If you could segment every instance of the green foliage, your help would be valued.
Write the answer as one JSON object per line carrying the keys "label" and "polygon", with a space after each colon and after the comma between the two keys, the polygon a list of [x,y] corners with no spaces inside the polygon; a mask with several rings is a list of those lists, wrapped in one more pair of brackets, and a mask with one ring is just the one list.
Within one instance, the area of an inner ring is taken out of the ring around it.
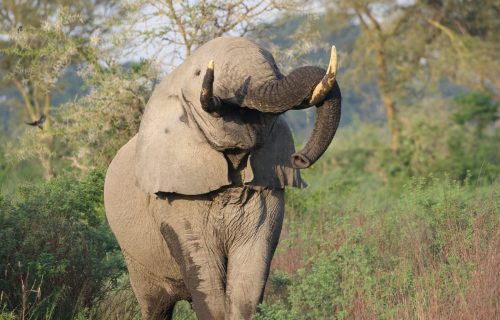
{"label": "green foliage", "polygon": [[176,320],[196,320],[197,318],[195,313],[192,309],[191,304],[186,301],[182,301],[177,303],[174,310],[173,319]]}
{"label": "green foliage", "polygon": [[[325,319],[334,314],[339,319],[343,319],[347,317],[349,308],[355,297],[356,292],[361,292],[365,290],[369,292],[373,286],[371,276],[373,265],[368,248],[346,242],[342,247],[328,255],[321,254],[316,258],[310,270],[300,270],[297,275],[301,280],[289,288],[289,299],[292,306],[292,312],[300,314],[303,319]],[[326,303],[317,303],[322,300]]]}
{"label": "green foliage", "polygon": [[472,92],[462,93],[455,98],[455,102],[457,106],[456,110],[453,116],[454,121],[461,125],[471,125],[472,123],[476,123],[478,128],[478,134],[481,134],[486,126],[495,122],[498,118],[498,103],[492,99],[492,98],[488,93],[480,91],[470,91]]}
{"label": "green foliage", "polygon": [[[0,52],[6,57],[0,61],[0,67],[6,70],[0,79],[17,90],[17,95],[6,104],[25,113],[21,116],[25,119],[37,120],[42,114],[47,117],[42,130],[26,126],[23,122],[17,121],[18,128],[10,130],[12,135],[5,149],[8,160],[13,163],[26,161],[30,165],[34,162],[40,164],[31,166],[31,171],[40,171],[45,179],[49,179],[70,167],[86,172],[96,167],[81,159],[87,157],[94,161],[100,161],[88,156],[93,150],[114,153],[118,146],[110,151],[101,145],[97,146],[87,143],[88,148],[77,147],[74,143],[76,127],[74,123],[90,126],[87,118],[92,117],[93,121],[98,121],[94,112],[98,108],[103,122],[110,121],[113,129],[120,128],[112,133],[113,137],[127,138],[134,134],[137,126],[124,119],[123,115],[139,119],[143,108],[155,78],[150,74],[145,74],[147,63],[136,63],[140,66],[127,69],[106,56],[102,36],[110,25],[112,17],[118,12],[114,1],[109,2],[98,0],[89,2],[85,1],[59,8],[50,13],[44,11],[36,22],[23,24],[22,28],[12,27],[4,32],[8,35],[8,46],[0,46]],[[92,127],[93,131],[80,132],[79,137],[88,137],[90,141],[97,136],[102,141],[115,141],[110,136],[106,122],[98,128]],[[78,110],[64,106],[55,107],[61,102],[61,91],[66,91],[74,103],[92,110]],[[11,3],[5,14],[16,16],[22,11],[30,9],[30,5],[21,8]],[[74,87],[68,89],[68,78],[81,84],[85,79],[85,87],[75,91]],[[132,74],[136,75],[135,79],[143,77],[137,86],[132,79]],[[115,111],[113,119],[106,119],[113,107]],[[100,10],[107,10],[106,18],[100,17]],[[92,19],[99,16],[98,30]],[[147,82],[148,88],[144,90],[139,86]],[[132,130],[126,135],[118,130]],[[78,116],[80,122],[76,122],[71,116]],[[78,99],[74,97],[77,93],[84,97]],[[107,137],[98,134],[106,130]],[[87,142],[79,139],[79,146]],[[61,110],[73,112],[70,116]],[[51,5],[43,4],[44,9]],[[97,97],[96,90],[102,94]],[[116,115],[123,110],[122,116]]]}
{"label": "green foliage", "polygon": [[498,142],[500,138],[499,132],[494,132],[490,134],[479,137],[475,134],[471,128],[464,127],[454,130],[450,130],[450,134],[448,142],[450,152],[449,159],[442,160],[437,169],[441,169],[448,172],[453,176],[464,181],[467,177],[474,179],[480,179],[490,181],[497,179],[500,173],[500,150],[498,147]]}
{"label": "green foliage", "polygon": [[[137,133],[141,117],[148,99],[156,83],[158,76],[147,61],[143,61],[121,65],[112,61],[98,68],[94,65],[89,65],[79,70],[89,94],[61,106],[52,112],[53,123],[49,133],[45,130],[27,130],[16,139],[9,140],[5,147],[5,159],[0,158],[0,164],[8,166],[4,176],[0,173],[0,182],[9,180],[9,185],[2,188],[4,192],[14,189],[17,184],[18,176],[22,178],[23,174],[33,177],[41,171],[39,167],[45,163],[53,173],[67,172],[76,175],[85,174],[94,169],[101,169],[105,168],[122,145]],[[46,139],[50,137],[50,143],[46,144]]]}
{"label": "green foliage", "polygon": [[[269,296],[261,308],[257,319],[336,319],[357,318],[410,319],[424,315],[428,318],[446,318],[453,314],[474,314],[483,309],[486,319],[497,312],[491,291],[483,289],[492,285],[498,287],[494,264],[499,262],[494,248],[500,244],[500,220],[498,196],[498,175],[500,168],[497,144],[498,134],[488,122],[479,138],[476,129],[478,117],[473,116],[463,124],[458,124],[444,107],[441,112],[428,112],[440,106],[423,100],[422,108],[407,115],[400,148],[396,154],[387,147],[385,130],[373,124],[357,123],[351,128],[344,128],[335,139],[331,149],[311,170],[303,172],[309,187],[304,190],[287,189],[287,214],[278,255],[290,248],[304,252],[302,268],[290,274],[284,290],[279,280],[282,274],[279,264],[268,280],[269,292],[280,293]],[[490,100],[473,94],[473,101],[489,104],[488,110],[494,109]],[[490,265],[484,256],[495,256]],[[476,278],[479,273],[483,275],[482,281]]]}
{"label": "green foliage", "polygon": [[498,102],[494,101],[489,93],[478,91],[472,91],[459,94],[455,99],[455,110],[452,116],[452,120],[459,125],[453,128],[448,132],[448,138],[449,158],[442,162],[441,167],[458,179],[463,180],[468,177],[472,179],[481,179],[492,181],[496,179],[500,173],[500,150],[497,146],[500,138],[500,133],[493,127],[498,118]]}
{"label": "green foliage", "polygon": [[146,60],[124,66],[112,61],[105,67],[96,70],[91,66],[81,71],[86,83],[90,89],[89,94],[64,106],[57,114],[58,121],[54,126],[54,131],[61,146],[61,152],[65,155],[66,163],[66,169],[70,164],[73,171],[86,173],[90,169],[95,168],[100,164],[101,168],[105,168],[121,146],[137,133],[142,115],[148,99],[158,79],[158,75]]}
{"label": "green foliage", "polygon": [[16,316],[11,312],[0,312],[0,320],[16,320]]}
{"label": "green foliage", "polygon": [[[346,192],[341,184],[330,186],[330,196],[321,191],[325,186],[321,180],[304,198],[323,199],[319,205],[316,200],[306,201],[299,193],[287,199],[288,211],[285,227],[288,237],[280,245],[304,247],[307,253],[304,267],[293,274],[284,294],[266,301],[261,307],[257,319],[346,319],[350,318],[409,319],[415,317],[419,303],[432,303],[443,306],[443,310],[426,309],[425,313],[427,318],[439,318],[454,308],[457,299],[462,299],[462,308],[475,308],[469,299],[473,274],[480,272],[496,277],[477,257],[494,253],[495,244],[499,241],[500,219],[498,203],[498,184],[478,186],[467,181],[464,185],[445,178],[416,178],[395,190],[386,185],[371,189],[371,177],[356,184],[356,193]],[[486,296],[482,308],[493,309],[493,296]],[[480,284],[488,286],[495,279],[490,278]],[[317,167],[310,177],[317,181]],[[268,285],[275,287],[274,281],[269,281]],[[308,204],[297,205],[298,201]]]}
{"label": "green foliage", "polygon": [[36,318],[50,315],[57,318],[69,318],[79,305],[89,306],[93,300],[100,295],[109,281],[113,282],[124,269],[122,260],[119,255],[117,245],[104,218],[102,195],[104,176],[103,172],[93,172],[80,182],[66,175],[42,184],[30,184],[23,186],[14,199],[0,199],[0,254],[1,268],[0,289],[2,296],[1,305],[8,310],[14,310],[17,315],[24,314]]}
{"label": "green foliage", "polygon": [[34,27],[28,26],[24,26],[22,31],[14,31],[10,34],[13,44],[0,51],[4,54],[11,57],[13,65],[11,73],[6,73],[6,76],[9,80],[11,77],[31,82],[36,84],[42,92],[48,92],[52,90],[68,65],[72,60],[82,49],[83,41],[76,37],[70,37],[66,28],[70,25],[76,23],[82,23],[81,17],[77,14],[71,14],[65,9],[58,15],[56,23],[46,23],[41,26]]}
{"label": "green foliage", "polygon": [[294,312],[290,311],[287,305],[280,301],[270,303],[264,303],[259,306],[259,310],[258,314],[253,318],[256,320],[298,320],[302,318]]}
{"label": "green foliage", "polygon": [[[351,155],[347,158],[346,164],[347,170],[359,170],[368,169],[383,175],[392,181],[398,180],[403,183],[410,177],[431,175],[446,176],[462,181],[468,178],[475,180],[481,179],[492,182],[497,178],[500,172],[500,149],[495,146],[500,138],[500,133],[494,126],[497,116],[498,105],[489,94],[473,91],[460,94],[454,99],[456,104],[454,112],[448,112],[449,107],[447,102],[440,99],[430,98],[426,99],[406,110],[401,116],[403,124],[397,150],[391,150],[386,143],[386,139],[381,133],[381,129],[373,130],[373,125],[359,124],[361,132],[353,133],[357,136],[362,135],[361,139],[369,139],[370,144],[356,140],[351,142],[353,147],[345,148],[351,152],[357,151],[357,156]],[[335,157],[342,157],[343,150]],[[366,131],[372,126],[371,133]]]}

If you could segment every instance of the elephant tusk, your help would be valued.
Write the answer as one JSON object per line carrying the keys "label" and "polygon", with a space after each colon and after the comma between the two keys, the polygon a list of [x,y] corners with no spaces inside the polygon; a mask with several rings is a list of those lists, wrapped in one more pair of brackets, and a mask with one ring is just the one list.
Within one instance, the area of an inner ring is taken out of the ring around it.
{"label": "elephant tusk", "polygon": [[204,111],[209,113],[217,117],[216,111],[220,105],[220,99],[213,94],[214,72],[214,62],[212,59],[208,64],[206,72],[202,83],[202,87],[200,96],[200,100],[201,106]]}
{"label": "elephant tusk", "polygon": [[333,87],[335,82],[337,70],[337,57],[336,48],[333,44],[331,51],[331,55],[330,60],[326,74],[323,78],[314,89],[309,103],[310,106],[315,105],[322,102],[326,97],[328,93]]}

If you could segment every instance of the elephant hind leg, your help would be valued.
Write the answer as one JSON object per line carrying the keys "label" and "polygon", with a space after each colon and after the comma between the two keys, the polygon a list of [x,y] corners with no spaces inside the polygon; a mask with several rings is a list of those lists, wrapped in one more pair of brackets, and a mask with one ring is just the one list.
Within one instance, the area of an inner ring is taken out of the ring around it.
{"label": "elephant hind leg", "polygon": [[141,309],[142,316],[144,320],[168,320],[172,319],[174,307],[176,302],[187,297],[185,288],[178,288],[183,287],[183,284],[171,283],[161,279],[158,279],[153,275],[149,273],[141,266],[136,262],[126,259],[131,285],[138,302]]}

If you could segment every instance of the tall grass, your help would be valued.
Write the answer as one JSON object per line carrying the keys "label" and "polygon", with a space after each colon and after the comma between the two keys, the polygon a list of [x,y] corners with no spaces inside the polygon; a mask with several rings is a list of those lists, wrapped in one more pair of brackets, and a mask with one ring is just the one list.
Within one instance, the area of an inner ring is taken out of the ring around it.
{"label": "tall grass", "polygon": [[443,175],[438,178],[431,175],[387,182],[376,174],[347,172],[340,168],[329,171],[322,165],[305,174],[310,185],[307,190],[287,190],[287,211],[283,233],[273,264],[265,302],[257,319],[495,319],[500,317],[500,223],[499,206],[500,182],[480,184],[477,180],[456,181]]}

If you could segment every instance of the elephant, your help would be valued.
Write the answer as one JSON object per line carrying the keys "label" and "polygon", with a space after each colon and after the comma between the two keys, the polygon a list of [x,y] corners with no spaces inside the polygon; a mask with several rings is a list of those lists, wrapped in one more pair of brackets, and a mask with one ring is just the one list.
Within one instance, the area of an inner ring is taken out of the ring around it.
{"label": "elephant", "polygon": [[[106,217],[124,256],[134,294],[138,301],[144,319],[171,319],[176,301],[188,300],[199,319],[250,319],[257,311],[257,306],[262,300],[272,258],[279,240],[284,214],[284,190],[286,186],[302,188],[306,186],[300,175],[300,169],[308,168],[319,159],[331,143],[339,124],[341,107],[341,93],[336,80],[337,58],[334,46],[328,69],[311,66],[297,68],[286,76],[281,74],[270,52],[250,40],[240,37],[220,37],[205,43],[163,79],[155,88],[146,106],[138,133],[117,152],[106,173],[104,192]],[[288,110],[308,108],[316,106],[316,121],[310,137],[302,151],[295,152],[292,134],[282,114]]]}

